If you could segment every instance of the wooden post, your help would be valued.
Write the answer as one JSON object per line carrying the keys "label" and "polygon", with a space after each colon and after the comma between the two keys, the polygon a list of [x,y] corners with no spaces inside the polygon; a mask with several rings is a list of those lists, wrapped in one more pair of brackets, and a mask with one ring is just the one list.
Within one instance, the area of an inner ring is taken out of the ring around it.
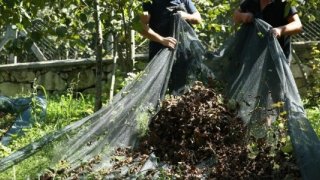
{"label": "wooden post", "polygon": [[113,55],[113,67],[111,81],[110,86],[109,101],[112,102],[114,94],[115,81],[116,77],[117,61],[117,42],[115,37],[115,41],[112,43],[114,43],[113,48],[114,46]]}
{"label": "wooden post", "polygon": [[[111,49],[107,49],[111,51],[111,56],[113,56],[114,56],[115,52],[114,54],[115,49],[114,51],[115,45],[114,40],[115,42],[115,37],[113,33],[112,33],[110,34],[109,34],[108,38],[108,42],[110,42],[109,45],[110,45],[109,48]],[[111,16],[113,19],[114,13],[114,11],[111,11]],[[113,58],[115,57],[111,57]]]}
{"label": "wooden post", "polygon": [[[37,45],[36,43],[33,43],[31,47],[32,52],[33,52],[39,61],[47,61],[46,57],[44,55],[40,49]],[[25,30],[21,30],[20,33],[22,36],[27,36],[27,31]]]}
{"label": "wooden post", "polygon": [[[133,69],[134,71],[135,69],[135,31],[133,30],[131,30],[130,35],[131,46],[130,49],[131,47],[131,52],[130,57],[132,61]],[[134,16],[134,12],[132,11],[131,11],[131,16],[132,20]]]}
{"label": "wooden post", "polygon": [[112,33],[111,33],[107,36],[106,45],[106,51],[108,56],[110,55],[113,59],[112,55],[113,57],[114,51],[114,42],[113,44],[114,40],[114,37]]}
{"label": "wooden post", "polygon": [[[18,32],[15,26],[11,26],[9,32],[9,37],[11,37],[11,39],[17,39],[18,35]],[[16,64],[17,62],[17,56],[13,55],[15,54],[11,54],[9,55],[8,64]]]}
{"label": "wooden post", "polygon": [[293,48],[292,53],[293,57],[296,61],[303,76],[304,80],[307,85],[310,85],[311,84],[304,69],[302,62],[298,55],[296,53],[294,49]]}
{"label": "wooden post", "polygon": [[0,52],[2,50],[5,45],[10,39],[11,37],[10,36],[11,28],[9,25],[6,30],[6,32],[3,38],[0,43]]}

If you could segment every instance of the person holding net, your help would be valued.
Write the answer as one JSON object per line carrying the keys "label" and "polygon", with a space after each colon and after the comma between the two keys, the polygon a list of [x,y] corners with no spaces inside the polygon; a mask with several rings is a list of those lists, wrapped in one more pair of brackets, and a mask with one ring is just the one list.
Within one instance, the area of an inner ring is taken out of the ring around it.
{"label": "person holding net", "polygon": [[140,15],[140,19],[142,27],[139,31],[142,35],[150,40],[149,47],[149,61],[160,56],[156,56],[159,51],[165,48],[175,49],[180,52],[175,55],[174,64],[171,71],[170,78],[168,84],[168,89],[170,94],[177,95],[181,95],[185,91],[188,78],[187,79],[188,69],[191,65],[190,59],[186,59],[180,54],[184,52],[175,47],[178,43],[176,38],[172,37],[172,33],[175,26],[174,17],[175,14],[179,13],[181,18],[190,24],[197,24],[201,23],[202,19],[200,14],[191,0],[152,0],[142,4],[143,8],[143,14]]}
{"label": "person holding net", "polygon": [[174,10],[179,13],[183,19],[192,24],[198,24],[202,21],[200,13],[197,10],[194,4],[191,0],[151,0],[153,1],[143,3],[143,13],[140,17],[143,28],[140,32],[146,38],[150,39],[149,50],[149,61],[157,54],[159,50],[166,47],[174,49],[178,41],[175,38],[171,37],[172,29],[172,15]]}
{"label": "person holding net", "polygon": [[276,38],[277,38],[289,63],[291,60],[291,40],[290,36],[298,33],[302,31],[302,24],[298,15],[296,8],[290,5],[290,3],[284,0],[244,0],[241,4],[239,9],[234,12],[234,21],[237,23],[251,23],[254,18],[259,18],[265,21],[270,24],[273,28],[271,31]]}

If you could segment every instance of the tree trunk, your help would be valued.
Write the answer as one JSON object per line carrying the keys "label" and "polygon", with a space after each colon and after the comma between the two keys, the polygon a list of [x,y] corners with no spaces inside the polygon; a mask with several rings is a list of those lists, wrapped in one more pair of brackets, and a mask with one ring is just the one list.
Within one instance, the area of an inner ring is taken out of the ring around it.
{"label": "tree trunk", "polygon": [[[131,30],[128,22],[133,18],[133,13],[131,8],[126,9],[125,7],[121,6],[120,8],[122,20],[122,26],[124,31],[122,35],[124,37],[128,37],[126,38],[121,38],[121,42],[119,42],[120,46],[118,50],[119,57],[119,61],[120,67],[125,73],[132,72],[134,67],[134,60],[132,56],[134,52],[135,51],[131,48],[135,45],[132,42],[133,37],[134,39],[134,34],[132,30]],[[126,13],[129,13],[129,19],[126,19]]]}
{"label": "tree trunk", "polygon": [[102,42],[103,40],[102,35],[102,31],[100,17],[100,13],[99,0],[95,0],[94,2],[95,6],[95,11],[94,16],[96,27],[96,88],[95,101],[95,105],[94,110],[97,111],[102,107],[102,52],[103,46]]}
{"label": "tree trunk", "polygon": [[116,39],[118,38],[114,38],[113,47],[114,47],[113,54],[113,68],[111,81],[110,88],[109,101],[112,102],[114,94],[115,84],[116,73],[117,63],[117,57],[118,59],[117,50],[117,43]]}

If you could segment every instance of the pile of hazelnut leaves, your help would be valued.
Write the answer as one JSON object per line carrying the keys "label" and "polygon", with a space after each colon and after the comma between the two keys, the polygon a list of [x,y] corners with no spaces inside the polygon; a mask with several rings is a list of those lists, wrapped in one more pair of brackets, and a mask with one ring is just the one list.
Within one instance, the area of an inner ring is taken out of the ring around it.
{"label": "pile of hazelnut leaves", "polygon": [[136,178],[151,179],[163,177],[167,177],[179,179],[228,178],[274,178],[278,179],[291,178],[301,178],[300,174],[293,155],[284,152],[279,148],[284,145],[279,142],[271,144],[264,139],[251,139],[247,128],[243,123],[235,114],[235,109],[230,109],[224,102],[222,95],[214,91],[214,89],[205,87],[202,83],[197,82],[188,92],[181,96],[170,96],[163,101],[161,109],[150,122],[148,134],[140,140],[139,146],[135,148],[117,148],[110,158],[113,165],[93,172],[94,164],[101,162],[101,158],[97,156],[89,162],[85,163],[81,166],[71,171],[64,169],[56,170],[48,170],[40,179],[49,179],[53,177],[67,177],[71,178],[90,177],[98,179],[107,178],[117,179],[130,178]]}

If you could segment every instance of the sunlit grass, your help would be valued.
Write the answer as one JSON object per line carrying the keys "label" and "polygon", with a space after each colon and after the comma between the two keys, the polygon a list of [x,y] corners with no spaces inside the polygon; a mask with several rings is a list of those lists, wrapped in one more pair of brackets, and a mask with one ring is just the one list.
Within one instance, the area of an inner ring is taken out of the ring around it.
{"label": "sunlit grass", "polygon": [[318,136],[319,138],[320,136],[320,107],[315,107],[307,109],[306,110],[307,116],[311,124]]}
{"label": "sunlit grass", "polygon": [[[46,116],[40,120],[40,116],[36,115],[37,110],[33,110],[33,127],[24,129],[24,136],[13,136],[12,140],[8,146],[2,148],[6,148],[6,151],[0,151],[0,157],[4,157],[8,155],[8,152],[14,152],[49,133],[56,131],[75,121],[79,120],[93,113],[94,100],[92,96],[84,96],[81,94],[73,95],[75,94],[67,94],[63,95],[48,96],[47,101]],[[12,179],[12,177],[16,177],[18,179],[22,178],[23,179],[27,178],[27,174],[34,176],[42,169],[47,168],[51,160],[52,154],[50,150],[54,147],[52,145],[47,146],[35,155],[25,160],[17,166],[11,168],[4,172],[0,173],[0,179]]]}

